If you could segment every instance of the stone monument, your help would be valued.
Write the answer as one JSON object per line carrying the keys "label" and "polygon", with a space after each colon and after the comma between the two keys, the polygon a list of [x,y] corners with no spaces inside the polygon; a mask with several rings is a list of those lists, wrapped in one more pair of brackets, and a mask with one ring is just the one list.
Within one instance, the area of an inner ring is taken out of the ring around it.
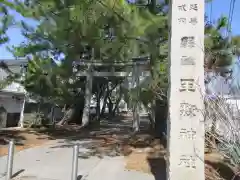
{"label": "stone monument", "polygon": [[205,90],[204,87],[204,0],[171,0],[170,4],[169,29],[169,57],[170,67],[169,78],[170,84],[169,95],[169,108],[168,131],[168,150],[167,175],[168,180],[205,180],[204,169],[204,120],[203,116],[204,102],[203,98]]}

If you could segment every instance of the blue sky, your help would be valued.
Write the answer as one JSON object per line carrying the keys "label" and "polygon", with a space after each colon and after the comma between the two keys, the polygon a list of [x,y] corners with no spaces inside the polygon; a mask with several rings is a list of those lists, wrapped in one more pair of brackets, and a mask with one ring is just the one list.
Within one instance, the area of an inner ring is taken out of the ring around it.
{"label": "blue sky", "polygon": [[[11,28],[8,32],[8,34],[10,38],[10,42],[5,45],[0,47],[0,59],[12,59],[13,57],[10,52],[9,53],[6,49],[6,46],[17,45],[24,41],[24,40],[19,29],[15,28]],[[229,8],[230,0],[214,0],[212,6],[212,18],[213,20],[216,19],[222,15],[226,15],[227,16],[229,12]],[[232,26],[233,34],[240,34],[240,20],[239,22],[240,16],[240,11],[239,9],[240,5],[240,1],[237,0],[235,5],[234,18],[233,16]],[[21,17],[15,13],[12,14],[14,14],[16,19],[21,21],[22,17]],[[210,15],[210,11],[209,4],[206,8],[206,13]],[[32,24],[33,24],[33,22],[29,22]],[[25,20],[28,21],[30,20]]]}
{"label": "blue sky", "polygon": [[[229,12],[230,4],[230,0],[214,0],[212,4],[212,19],[215,19],[221,16],[222,15],[228,16]],[[233,35],[239,34],[240,36],[240,24],[239,20],[240,18],[240,10],[239,12],[240,5],[240,1],[238,0],[236,0],[235,5],[233,17],[232,23],[232,27]],[[209,15],[211,11],[210,10],[210,4],[206,6],[206,13]]]}

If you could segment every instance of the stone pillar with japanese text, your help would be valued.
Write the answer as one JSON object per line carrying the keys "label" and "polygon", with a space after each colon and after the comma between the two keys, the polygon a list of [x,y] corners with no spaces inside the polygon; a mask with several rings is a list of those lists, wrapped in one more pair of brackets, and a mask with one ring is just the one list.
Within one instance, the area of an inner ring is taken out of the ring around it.
{"label": "stone pillar with japanese text", "polygon": [[204,0],[171,0],[170,4],[169,25],[169,61],[170,65],[169,80],[170,84],[169,93],[169,108],[168,131],[168,153],[167,172],[168,180],[205,180],[204,169],[204,118],[203,114],[204,104],[204,41]]}

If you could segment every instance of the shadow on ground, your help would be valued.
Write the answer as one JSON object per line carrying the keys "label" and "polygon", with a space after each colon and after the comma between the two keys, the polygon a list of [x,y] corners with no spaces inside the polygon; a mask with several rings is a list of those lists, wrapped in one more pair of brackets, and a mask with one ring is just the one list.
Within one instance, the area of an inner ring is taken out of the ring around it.
{"label": "shadow on ground", "polygon": [[8,145],[10,140],[14,139],[17,145],[22,145],[24,144],[24,140],[26,140],[26,138],[21,135],[18,130],[0,130],[0,147],[6,145]]}
{"label": "shadow on ground", "polygon": [[[86,150],[81,150],[79,154],[79,158],[89,158],[92,156],[97,156],[101,158],[105,156],[125,156],[126,158],[135,151],[142,151],[148,153],[148,149],[153,149],[157,146],[160,146],[160,141],[156,141],[151,135],[148,130],[149,125],[147,119],[143,117],[141,121],[140,128],[141,129],[140,133],[134,134],[132,132],[132,121],[131,117],[118,117],[110,120],[106,119],[102,120],[100,124],[94,124],[89,127],[85,129],[80,128],[79,126],[73,125],[58,127],[50,129],[45,129],[17,130],[3,131],[5,139],[9,139],[13,138],[17,141],[22,142],[22,144],[27,143],[28,139],[24,136],[20,136],[24,133],[31,136],[32,135],[36,137],[36,141],[55,140],[59,140],[59,144],[50,148],[72,148],[74,144],[79,143],[81,148]],[[163,158],[150,156],[146,158],[146,165],[150,167],[149,173],[153,172],[152,173],[155,177],[156,180],[166,179],[165,176],[165,162]],[[160,148],[154,151],[159,151]],[[161,168],[163,172],[160,171]],[[137,170],[137,166],[135,169]]]}
{"label": "shadow on ground", "polygon": [[[7,145],[10,139],[15,139],[18,145],[22,146],[29,142],[29,136],[32,137],[30,143],[34,144],[37,141],[42,142],[50,140],[59,140],[58,145],[50,148],[72,148],[75,143],[80,143],[82,148],[86,151],[81,151],[78,158],[88,158],[92,156],[96,156],[100,157],[107,156],[120,156],[124,155],[130,161],[138,160],[137,164],[128,169],[132,169],[154,174],[155,180],[159,180],[166,179],[166,165],[164,157],[165,151],[160,140],[154,139],[148,131],[148,121],[143,118],[141,122],[141,133],[135,134],[132,133],[132,120],[128,117],[119,117],[114,119],[108,120],[106,119],[102,120],[100,124],[92,124],[89,128],[83,129],[78,126],[74,125],[65,126],[53,128],[16,130],[0,130],[0,148]],[[210,162],[206,161],[206,164],[212,167],[214,171],[218,171],[221,176],[226,180],[232,180],[234,173],[232,169],[223,164]],[[146,164],[144,168],[148,170],[143,170],[139,168],[138,165]],[[213,180],[215,179],[205,178],[209,180]],[[138,156],[144,156],[142,159]],[[134,153],[138,155],[133,156]],[[233,180],[240,180],[236,178]]]}
{"label": "shadow on ground", "polygon": [[55,146],[51,148],[70,148],[76,143],[80,143],[81,147],[88,150],[79,154],[79,157],[84,158],[88,158],[91,156],[96,156],[100,157],[105,156],[112,156],[127,155],[131,153],[131,148],[145,148],[149,146],[154,139],[149,133],[146,127],[148,127],[148,122],[144,118],[141,122],[141,133],[135,134],[132,133],[132,123],[131,119],[123,118],[124,117],[120,117],[110,120],[102,120],[100,125],[94,125],[87,129],[78,129],[77,127],[65,128],[65,132],[61,129],[51,132],[39,132],[42,133],[48,133],[49,136],[59,139],[62,139],[60,145]]}
{"label": "shadow on ground", "polygon": [[148,158],[148,162],[150,167],[151,172],[153,175],[155,179],[156,180],[163,180],[167,179],[166,170],[166,162],[164,158],[160,157],[156,158]]}
{"label": "shadow on ground", "polygon": [[40,144],[43,142],[50,140],[60,140],[60,145],[51,148],[68,148],[72,147],[74,143],[78,143],[81,142],[81,146],[88,149],[88,153],[80,154],[81,157],[87,158],[90,156],[111,156],[126,155],[131,152],[130,147],[131,146],[147,147],[153,139],[149,134],[147,130],[148,125],[148,121],[144,117],[141,123],[141,133],[137,134],[132,134],[132,122],[131,117],[124,117],[120,116],[112,119],[111,120],[107,119],[102,120],[100,124],[93,124],[89,127],[84,129],[76,125],[71,125],[52,128],[29,129],[21,130],[17,129],[11,130],[0,130],[0,148],[7,145],[10,139],[14,139],[17,146],[23,146],[27,144]]}
{"label": "shadow on ground", "polygon": [[81,180],[83,176],[82,175],[78,175],[77,178],[77,180]]}
{"label": "shadow on ground", "polygon": [[224,162],[215,162],[207,161],[206,159],[205,164],[208,166],[212,168],[212,170],[216,170],[216,176],[219,176],[225,180],[240,180],[240,176],[237,176],[234,171],[233,168]]}

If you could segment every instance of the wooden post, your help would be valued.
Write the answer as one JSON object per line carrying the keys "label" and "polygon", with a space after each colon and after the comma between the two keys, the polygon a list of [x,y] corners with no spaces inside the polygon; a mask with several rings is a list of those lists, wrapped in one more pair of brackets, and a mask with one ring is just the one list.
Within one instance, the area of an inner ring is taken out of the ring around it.
{"label": "wooden post", "polygon": [[170,3],[169,44],[169,55],[170,67],[169,78],[170,82],[169,97],[169,108],[168,131],[168,148],[167,177],[168,180],[188,180],[192,179],[197,180],[205,180],[204,169],[204,120],[203,116],[204,102],[204,37],[204,0],[171,0]]}

